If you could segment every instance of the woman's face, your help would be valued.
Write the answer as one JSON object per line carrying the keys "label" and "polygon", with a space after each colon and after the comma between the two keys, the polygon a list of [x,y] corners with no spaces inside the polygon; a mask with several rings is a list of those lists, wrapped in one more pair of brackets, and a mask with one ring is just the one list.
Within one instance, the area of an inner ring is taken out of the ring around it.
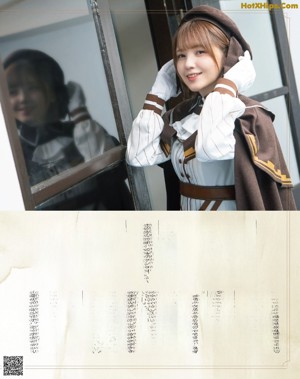
{"label": "woman's face", "polygon": [[20,68],[16,70],[8,68],[7,72],[7,76],[10,99],[15,118],[21,122],[33,127],[40,126],[44,124],[47,120],[48,111],[50,106],[49,97],[46,92],[45,88],[31,70]]}
{"label": "woman's face", "polygon": [[214,45],[213,50],[218,66],[210,54],[208,54],[202,46],[196,46],[183,50],[176,49],[177,63],[177,72],[184,84],[193,92],[199,92],[204,97],[213,91],[215,85],[217,80],[220,76],[224,62],[225,57],[223,51]]}

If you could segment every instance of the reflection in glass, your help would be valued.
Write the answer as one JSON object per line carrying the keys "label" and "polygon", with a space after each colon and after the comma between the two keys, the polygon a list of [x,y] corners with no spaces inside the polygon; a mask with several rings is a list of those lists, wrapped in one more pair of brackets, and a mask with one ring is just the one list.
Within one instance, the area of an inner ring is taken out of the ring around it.
{"label": "reflection in glass", "polygon": [[[98,123],[91,119],[87,108],[84,94],[80,85],[75,82],[69,82],[65,84],[63,71],[57,62],[53,58],[41,51],[29,49],[16,50],[4,60],[4,67],[8,85],[10,101],[15,118],[29,176],[31,185],[34,185],[76,165],[90,160],[119,144],[116,138],[108,134],[106,130]],[[114,175],[112,184],[110,177],[93,178],[77,185],[68,191],[55,197],[38,209],[132,209],[132,203],[126,183],[126,169],[123,165],[115,173],[110,172],[110,176]]]}
{"label": "reflection in glass", "polygon": [[100,124],[92,120],[86,107],[84,94],[79,84],[72,82],[65,84],[63,71],[54,59],[41,51],[28,49],[23,49],[13,53],[3,62],[8,84],[10,100],[15,118],[26,162],[31,185],[38,183],[69,168],[103,153],[118,144],[117,140],[108,134]]}
{"label": "reflection in glass", "polygon": [[[54,9],[52,2],[40,2],[36,0],[25,0],[21,3],[17,2],[9,3],[0,15],[0,37],[1,57],[4,62],[12,108],[14,114],[31,184],[33,186],[79,164],[90,160],[119,145],[117,129],[93,18],[89,12],[86,0],[64,0],[56,4]],[[44,204],[39,205],[37,209],[103,209],[112,210],[133,209],[132,199],[127,184],[127,170],[124,164],[118,167],[119,173],[110,170],[106,175],[99,175],[95,172],[91,172],[94,176],[74,186],[67,191],[52,198]],[[108,202],[105,191],[110,186],[110,198]],[[26,11],[26,17],[16,17],[16,14]],[[47,12],[41,11],[45,5]],[[108,160],[109,165],[115,162]],[[36,12],[41,16],[36,18]]]}

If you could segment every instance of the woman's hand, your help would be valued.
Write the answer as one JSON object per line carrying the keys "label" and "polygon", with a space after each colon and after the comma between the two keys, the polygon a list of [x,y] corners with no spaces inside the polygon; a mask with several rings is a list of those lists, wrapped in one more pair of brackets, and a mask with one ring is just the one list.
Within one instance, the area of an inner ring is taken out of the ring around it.
{"label": "woman's hand", "polygon": [[69,97],[69,102],[68,106],[70,119],[76,124],[81,122],[82,121],[88,120],[90,119],[90,115],[86,106],[86,99],[82,88],[78,83],[71,81],[67,82],[67,86]]}
{"label": "woman's hand", "polygon": [[244,56],[240,56],[238,62],[231,68],[230,68],[226,74],[225,73],[223,77],[234,82],[239,92],[243,92],[247,90],[251,87],[255,80],[256,74],[250,55],[249,51],[245,51]]}
{"label": "woman's hand", "polygon": [[72,112],[76,109],[87,106],[86,105],[86,101],[84,93],[81,86],[77,83],[72,81],[67,82],[67,86],[69,97],[69,102],[68,107],[70,112]]}
{"label": "woman's hand", "polygon": [[177,97],[180,93],[180,91],[177,91],[176,72],[173,60],[171,60],[164,64],[161,68],[158,73],[154,84],[149,94],[153,94],[166,101],[173,97]]}

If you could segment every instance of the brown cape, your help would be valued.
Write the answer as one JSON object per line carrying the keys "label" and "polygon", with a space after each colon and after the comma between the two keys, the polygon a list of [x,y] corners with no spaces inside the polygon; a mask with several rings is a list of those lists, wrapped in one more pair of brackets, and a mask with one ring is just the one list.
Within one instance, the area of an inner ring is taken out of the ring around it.
{"label": "brown cape", "polygon": [[[236,120],[234,134],[236,141],[234,163],[236,200],[237,210],[297,210],[292,192],[292,183],[281,149],[280,145],[273,126],[274,115],[259,103],[240,94],[239,98],[244,102],[247,107],[243,115]],[[176,133],[174,129],[169,125],[171,113],[173,122],[181,119],[194,112],[199,114],[201,110],[200,106],[194,107],[195,102],[195,98],[183,102],[164,115],[165,126],[161,136],[161,146],[169,146],[168,152],[164,150],[167,156],[170,151],[171,140]],[[190,150],[194,148],[196,136],[195,132],[184,145],[185,150],[186,160],[193,159],[196,155]]]}
{"label": "brown cape", "polygon": [[235,158],[235,181],[237,210],[295,210],[296,207],[292,192],[292,183],[273,125],[274,115],[269,111],[263,108],[261,104],[244,96],[238,96],[245,103],[246,107],[257,105],[260,107],[247,108],[242,116],[236,120],[235,125],[236,125],[234,134],[236,139]]}

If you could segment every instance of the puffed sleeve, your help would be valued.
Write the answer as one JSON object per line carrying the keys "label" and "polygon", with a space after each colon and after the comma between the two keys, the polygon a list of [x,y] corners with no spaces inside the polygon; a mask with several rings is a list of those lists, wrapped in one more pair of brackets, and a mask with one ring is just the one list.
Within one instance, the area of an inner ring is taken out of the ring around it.
{"label": "puffed sleeve", "polygon": [[68,106],[70,119],[75,124],[73,134],[74,143],[80,153],[83,157],[85,161],[102,154],[107,150],[108,150],[116,145],[114,137],[110,136],[104,127],[92,119],[87,108],[85,96],[82,88],[77,82],[70,81],[67,85],[69,96],[69,102]]}
{"label": "puffed sleeve", "polygon": [[234,158],[235,146],[234,127],[235,129],[235,120],[243,114],[245,110],[245,105],[241,100],[236,97],[236,88],[233,82],[225,79],[220,79],[217,84],[214,91],[207,96],[198,120],[197,136],[195,144],[196,158],[202,162],[207,162],[219,160],[228,160]]}
{"label": "puffed sleeve", "polygon": [[166,161],[170,159],[165,156],[160,146],[160,136],[164,126],[164,122],[161,116],[164,102],[163,100],[154,95],[147,95],[143,108],[139,113],[133,122],[132,129],[129,136],[126,155],[126,160],[128,164],[139,167],[155,165]]}
{"label": "puffed sleeve", "polygon": [[83,157],[84,157],[85,162],[101,154],[117,145],[114,140],[102,126],[95,121],[90,118],[86,119],[76,123],[75,126],[73,135],[75,144],[77,148]]}

